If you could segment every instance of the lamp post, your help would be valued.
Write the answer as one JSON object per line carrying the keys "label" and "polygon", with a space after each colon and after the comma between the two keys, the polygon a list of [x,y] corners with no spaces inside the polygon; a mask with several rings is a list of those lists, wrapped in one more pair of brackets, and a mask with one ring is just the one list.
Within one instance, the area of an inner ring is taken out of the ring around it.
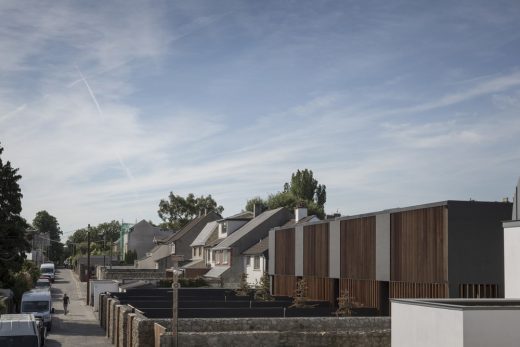
{"label": "lamp post", "polygon": [[88,306],[90,303],[90,224],[88,224],[87,235],[87,295],[86,302]]}
{"label": "lamp post", "polygon": [[183,256],[173,254],[172,257],[172,298],[173,302],[172,307],[172,330],[171,347],[178,347],[178,289],[181,287],[178,281],[179,271],[178,266],[178,262],[183,259]]}

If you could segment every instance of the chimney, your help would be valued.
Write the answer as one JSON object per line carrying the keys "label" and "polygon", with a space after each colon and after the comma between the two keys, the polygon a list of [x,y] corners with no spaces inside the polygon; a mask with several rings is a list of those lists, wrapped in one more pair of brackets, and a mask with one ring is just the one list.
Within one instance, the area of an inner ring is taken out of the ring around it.
{"label": "chimney", "polygon": [[307,216],[308,211],[306,207],[299,207],[295,209],[295,222],[299,222],[299,221]]}
{"label": "chimney", "polygon": [[257,203],[257,204],[254,205],[253,210],[253,214],[254,218],[255,218],[260,215],[263,211],[262,205]]}

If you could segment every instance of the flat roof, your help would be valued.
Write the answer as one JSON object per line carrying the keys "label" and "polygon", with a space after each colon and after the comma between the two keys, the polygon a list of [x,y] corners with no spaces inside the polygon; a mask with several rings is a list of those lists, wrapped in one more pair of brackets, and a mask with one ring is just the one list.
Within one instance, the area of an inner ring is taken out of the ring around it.
{"label": "flat roof", "polygon": [[505,228],[516,227],[520,227],[520,220],[516,220],[512,221],[504,221],[503,223],[503,227]]}
{"label": "flat roof", "polygon": [[468,310],[520,310],[520,299],[517,300],[513,299],[503,299],[497,298],[499,299],[390,299],[391,303],[396,303],[419,306],[424,306],[429,307],[463,311]]}

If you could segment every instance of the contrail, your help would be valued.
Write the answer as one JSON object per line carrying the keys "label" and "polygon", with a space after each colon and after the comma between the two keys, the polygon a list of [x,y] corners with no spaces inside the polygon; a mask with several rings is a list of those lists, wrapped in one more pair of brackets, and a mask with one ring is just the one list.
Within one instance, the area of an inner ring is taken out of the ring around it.
{"label": "contrail", "polygon": [[[81,71],[77,65],[76,64],[76,69],[77,69],[80,75],[81,79],[80,79],[85,85],[97,109],[100,116],[104,118],[104,115],[99,103],[98,102],[94,92],[93,91],[88,82]],[[120,165],[125,172],[127,176],[133,184],[135,181],[135,179],[131,171],[126,165],[123,160],[118,151],[116,149],[115,153],[118,161]],[[137,197],[138,195],[136,191],[135,190],[134,192]]]}

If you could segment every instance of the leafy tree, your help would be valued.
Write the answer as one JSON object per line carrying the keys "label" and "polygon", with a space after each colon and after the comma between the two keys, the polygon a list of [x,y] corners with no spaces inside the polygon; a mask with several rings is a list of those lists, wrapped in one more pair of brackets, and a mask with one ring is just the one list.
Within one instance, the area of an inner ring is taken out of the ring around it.
{"label": "leafy tree", "polygon": [[[101,223],[96,226],[90,228],[90,232],[91,250],[92,254],[102,254],[110,250],[111,244],[119,238],[121,227],[120,221],[113,220],[110,222]],[[87,250],[87,242],[88,238],[87,236],[88,228],[82,228],[76,230],[69,238],[67,242],[67,248],[75,249],[73,253],[86,254]]]}
{"label": "leafy tree", "polygon": [[176,195],[170,192],[168,200],[160,200],[158,214],[163,221],[160,227],[162,227],[174,230],[179,229],[186,225],[191,220],[201,213],[208,213],[212,211],[219,213],[222,213],[224,209],[222,206],[218,205],[211,195],[196,197],[191,193],[185,198],[179,195]]}
{"label": "leafy tree", "polygon": [[263,200],[262,198],[257,196],[247,201],[245,208],[246,211],[254,212],[254,206],[257,205],[261,206],[263,211],[264,210],[268,208],[268,206],[267,201]]}
{"label": "leafy tree", "polygon": [[11,164],[8,160],[5,164],[1,158],[3,149],[0,145],[0,245],[0,287],[5,287],[12,279],[12,274],[20,270],[25,258],[25,252],[30,251],[30,246],[25,237],[25,231],[28,226],[25,220],[20,215],[22,208],[21,202],[22,194],[18,182],[21,178],[17,169],[12,168]]}
{"label": "leafy tree", "polygon": [[60,241],[60,237],[63,233],[56,218],[48,213],[48,212],[44,210],[37,213],[33,221],[33,227],[41,233],[48,233],[50,240],[50,244],[47,256],[51,261],[58,262],[60,261],[63,255],[63,245]]}
{"label": "leafy tree", "polygon": [[252,210],[252,206],[254,202],[263,203],[270,209],[284,207],[291,210],[297,207],[307,207],[309,215],[316,215],[320,218],[324,218],[325,214],[324,207],[326,200],[326,186],[321,184],[314,178],[312,170],[304,169],[292,174],[290,183],[285,183],[283,191],[274,194],[270,194],[265,202],[259,197],[254,198],[248,201],[246,205],[246,210]]}

